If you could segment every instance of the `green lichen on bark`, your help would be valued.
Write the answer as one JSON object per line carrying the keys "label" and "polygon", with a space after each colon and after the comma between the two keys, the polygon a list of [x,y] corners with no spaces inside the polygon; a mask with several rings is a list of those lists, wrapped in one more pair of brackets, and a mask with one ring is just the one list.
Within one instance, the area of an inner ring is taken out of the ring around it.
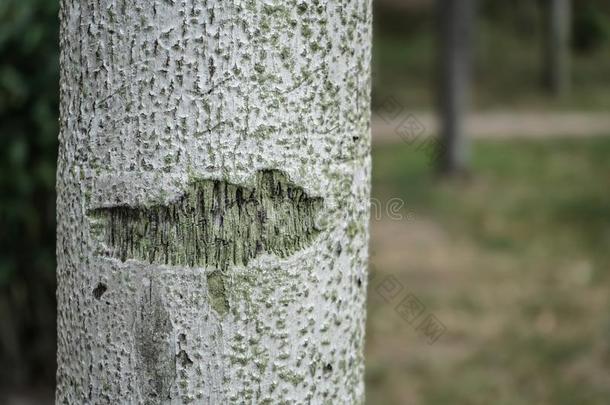
{"label": "green lichen on bark", "polygon": [[111,255],[122,260],[134,259],[157,264],[191,266],[208,266],[225,269],[232,265],[247,265],[250,260],[262,253],[270,253],[282,257],[286,257],[310,244],[319,232],[314,221],[322,206],[322,199],[309,197],[303,189],[290,182],[284,173],[276,170],[264,170],[257,173],[254,188],[232,184],[225,181],[204,179],[193,181],[184,195],[168,205],[157,205],[146,207],[115,206],[97,209],[90,212],[91,216],[101,222],[102,239],[109,249]]}
{"label": "green lichen on bark", "polygon": [[208,289],[208,293],[210,301],[210,306],[221,316],[225,314],[229,311],[229,303],[227,298],[224,280],[223,275],[219,271],[215,271],[208,274],[207,277]]}
{"label": "green lichen on bark", "polygon": [[169,313],[162,300],[158,288],[152,280],[149,285],[142,293],[134,324],[136,357],[139,367],[138,377],[141,387],[142,400],[144,404],[157,404],[168,398],[171,388],[176,376],[174,349],[172,341],[172,326]]}

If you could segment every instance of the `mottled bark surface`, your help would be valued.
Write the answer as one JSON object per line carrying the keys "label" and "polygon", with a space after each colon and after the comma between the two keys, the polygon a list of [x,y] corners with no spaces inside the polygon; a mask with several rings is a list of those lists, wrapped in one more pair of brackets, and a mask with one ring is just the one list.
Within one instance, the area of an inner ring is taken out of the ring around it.
{"label": "mottled bark surface", "polygon": [[370,162],[369,66],[371,13],[369,0],[288,1],[100,0],[61,0],[61,127],[58,172],[58,360],[57,403],[358,403],[363,401],[363,360]]}

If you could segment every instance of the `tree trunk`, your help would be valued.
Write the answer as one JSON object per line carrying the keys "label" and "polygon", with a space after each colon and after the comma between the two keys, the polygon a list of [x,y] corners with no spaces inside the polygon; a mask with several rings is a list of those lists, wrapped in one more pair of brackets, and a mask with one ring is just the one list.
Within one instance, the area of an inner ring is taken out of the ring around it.
{"label": "tree trunk", "polygon": [[57,403],[164,403],[361,403],[363,399],[363,355],[370,176],[369,72],[371,7],[368,0],[233,2],[181,0],[61,0],[61,126],[58,171],[58,340]]}
{"label": "tree trunk", "polygon": [[545,0],[545,8],[544,12],[545,18],[544,81],[546,86],[551,93],[557,96],[563,96],[569,91],[570,81],[570,40],[571,4],[570,0]]}
{"label": "tree trunk", "polygon": [[438,0],[440,44],[439,68],[440,74],[439,82],[438,101],[441,134],[438,155],[439,170],[442,174],[451,175],[462,173],[467,169],[469,158],[469,147],[468,140],[464,132],[464,123],[469,103],[470,90],[473,29],[475,12],[475,0]]}

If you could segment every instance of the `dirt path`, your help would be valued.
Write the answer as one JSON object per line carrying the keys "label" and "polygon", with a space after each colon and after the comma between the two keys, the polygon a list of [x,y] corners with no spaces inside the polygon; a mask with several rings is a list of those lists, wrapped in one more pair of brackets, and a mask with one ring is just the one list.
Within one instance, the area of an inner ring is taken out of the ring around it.
{"label": "dirt path", "polygon": [[[569,137],[610,135],[610,114],[598,112],[518,112],[497,111],[489,112],[474,113],[467,119],[467,133],[474,138],[483,138],[496,139],[521,137],[528,138]],[[373,112],[373,143],[389,143],[401,141],[401,133],[407,136],[432,136],[438,133],[438,121],[433,113],[423,112],[404,113],[397,116],[385,115],[380,112]]]}
{"label": "dirt path", "polygon": [[[576,385],[607,387],[610,381],[604,357],[594,354],[595,347],[606,344],[605,335],[593,337],[607,321],[604,310],[608,307],[607,286],[591,284],[588,258],[567,256],[550,264],[547,257],[485,250],[468,238],[457,237],[431,218],[418,216],[411,220],[393,221],[386,218],[371,222],[371,261],[369,281],[366,348],[367,368],[367,404],[485,404],[504,396],[505,401],[497,402],[521,405],[533,403],[558,403],[541,401],[565,382],[576,381]],[[537,367],[538,372],[557,373],[558,383],[539,392],[518,393],[523,384],[520,376],[529,376],[531,367]],[[444,328],[431,341],[426,333],[426,319],[432,315]],[[577,353],[569,361],[541,354],[541,348],[559,348],[555,353]],[[454,393],[462,393],[462,398],[453,398]],[[567,307],[575,314],[572,319]],[[583,349],[573,350],[581,344]]]}

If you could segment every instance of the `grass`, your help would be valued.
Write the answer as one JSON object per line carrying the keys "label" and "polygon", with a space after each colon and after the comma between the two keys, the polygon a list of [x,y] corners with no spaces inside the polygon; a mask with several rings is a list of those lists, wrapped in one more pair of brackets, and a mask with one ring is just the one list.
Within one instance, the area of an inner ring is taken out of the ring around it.
{"label": "grass", "polygon": [[[426,157],[406,144],[374,147],[373,195],[381,201],[394,197],[403,198],[409,220],[392,221],[387,218],[372,223],[372,265],[378,275],[370,283],[367,346],[367,386],[369,403],[482,404],[606,404],[610,392],[610,136],[584,139],[481,141],[474,143],[473,178],[463,182],[441,182],[432,175]],[[416,295],[448,329],[435,344],[430,347],[414,325],[407,324],[393,309],[402,297],[389,302],[377,290],[384,276],[394,276],[407,291]]]}
{"label": "grass", "polygon": [[456,232],[464,232],[472,237],[475,242],[488,248],[530,250],[547,247],[552,242],[554,248],[562,246],[601,258],[607,258],[610,239],[610,138],[601,137],[585,139],[489,141],[475,143],[473,167],[474,179],[457,184],[439,183],[431,171],[427,157],[407,145],[378,146],[374,151],[374,193],[378,199],[390,195],[402,198],[417,212],[434,215]]}

